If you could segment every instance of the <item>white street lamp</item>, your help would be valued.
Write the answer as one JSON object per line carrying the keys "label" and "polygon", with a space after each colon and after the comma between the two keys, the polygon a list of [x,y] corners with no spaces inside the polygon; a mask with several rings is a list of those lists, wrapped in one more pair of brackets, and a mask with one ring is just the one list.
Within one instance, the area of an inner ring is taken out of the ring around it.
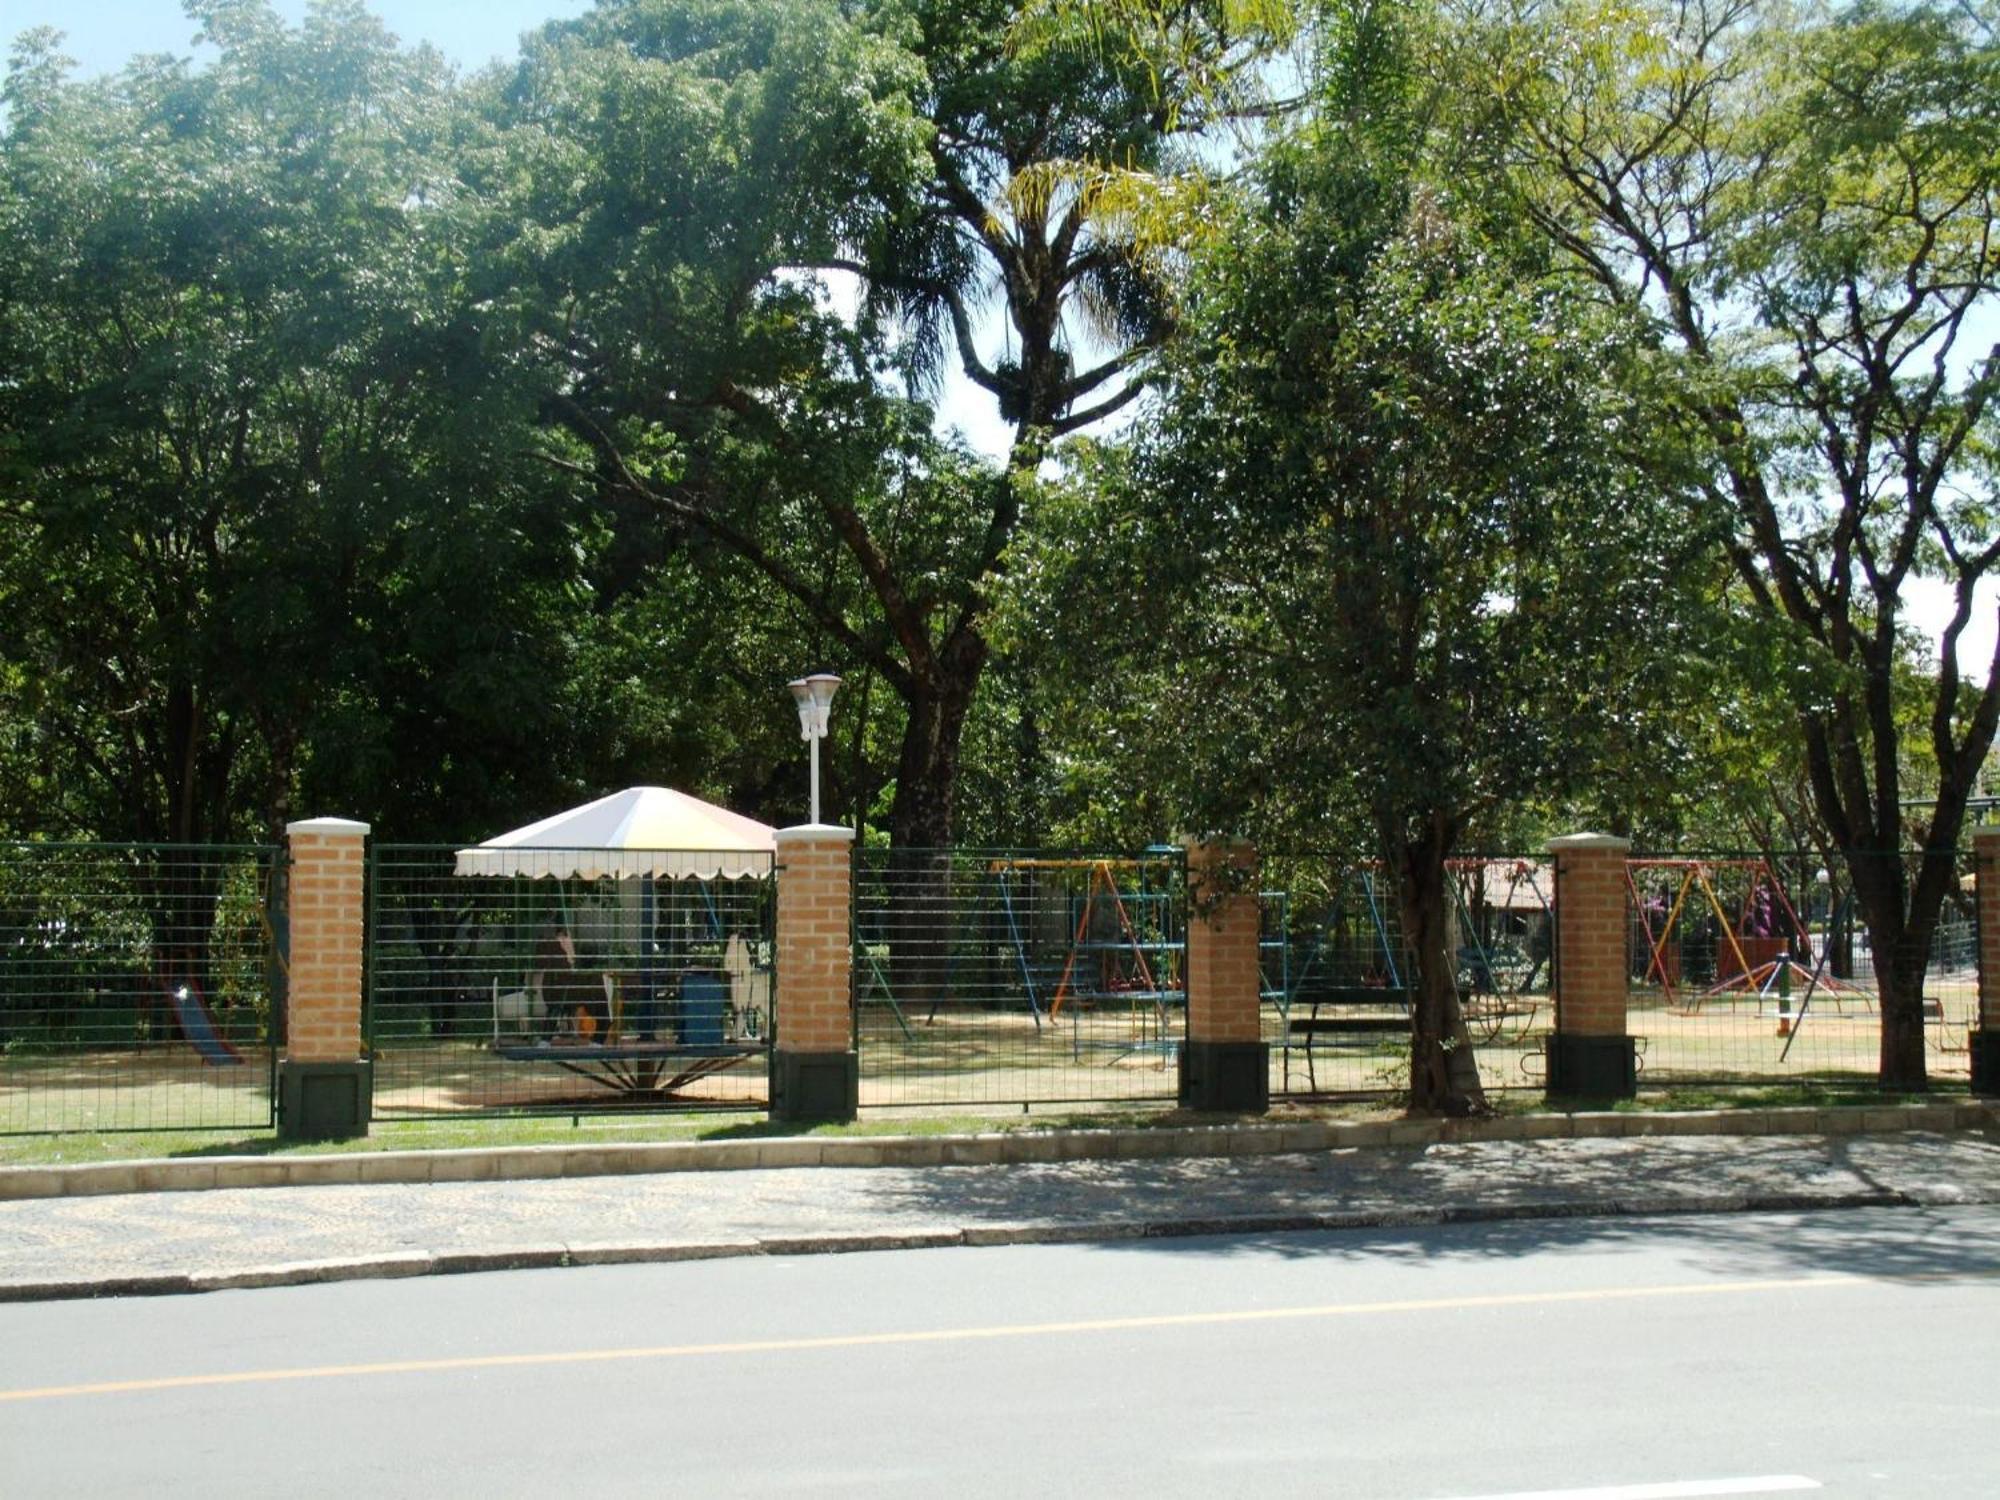
{"label": "white street lamp", "polygon": [[810,810],[812,824],[819,825],[820,819],[819,743],[827,736],[830,705],[841,680],[838,676],[822,673],[795,680],[788,685],[798,707],[802,738],[810,743],[811,787]]}

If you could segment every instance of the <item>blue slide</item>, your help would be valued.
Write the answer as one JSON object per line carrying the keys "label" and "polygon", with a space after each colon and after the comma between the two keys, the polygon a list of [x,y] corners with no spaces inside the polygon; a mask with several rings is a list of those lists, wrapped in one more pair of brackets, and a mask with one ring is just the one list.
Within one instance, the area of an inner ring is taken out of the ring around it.
{"label": "blue slide", "polygon": [[211,1012],[200,992],[191,982],[177,986],[167,985],[165,992],[185,1037],[198,1051],[206,1064],[216,1066],[239,1065],[244,1061],[236,1048],[220,1035]]}

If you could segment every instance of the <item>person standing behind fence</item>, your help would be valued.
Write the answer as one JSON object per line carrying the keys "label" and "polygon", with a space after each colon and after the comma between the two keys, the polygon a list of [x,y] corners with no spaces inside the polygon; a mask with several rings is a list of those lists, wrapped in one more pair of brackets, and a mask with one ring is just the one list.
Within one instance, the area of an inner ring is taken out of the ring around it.
{"label": "person standing behind fence", "polygon": [[566,976],[574,969],[574,945],[567,932],[557,925],[547,924],[540,929],[535,940],[529,977],[529,987],[541,1012],[543,1033],[550,1038],[559,1035],[563,1029],[567,994]]}
{"label": "person standing behind fence", "polygon": [[540,995],[547,1018],[548,1035],[554,1039],[574,1027],[579,1039],[608,1040],[612,1022],[610,1007],[598,977],[580,973],[576,967],[576,952],[573,940],[562,926],[551,924],[543,928],[535,947],[531,987]]}

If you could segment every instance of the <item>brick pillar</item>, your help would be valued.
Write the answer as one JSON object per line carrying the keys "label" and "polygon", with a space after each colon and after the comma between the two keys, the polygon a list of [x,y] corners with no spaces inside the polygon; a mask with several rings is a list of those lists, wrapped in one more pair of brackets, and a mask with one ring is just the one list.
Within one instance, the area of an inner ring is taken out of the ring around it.
{"label": "brick pillar", "polygon": [[1584,833],[1550,840],[1549,849],[1556,862],[1553,980],[1555,1027],[1548,1041],[1546,1089],[1549,1095],[1596,1098],[1631,1097],[1636,1093],[1636,1047],[1627,1030],[1627,888],[1625,866],[1630,841],[1612,836]]}
{"label": "brick pillar", "polygon": [[1269,1107],[1269,1050],[1261,1035],[1260,916],[1257,857],[1251,846],[1190,842],[1187,847],[1189,913],[1185,967],[1187,1038],[1180,1060],[1179,1103],[1187,1109],[1263,1114]]}
{"label": "brick pillar", "polygon": [[852,977],[852,829],[829,825],[802,825],[777,831],[777,942],[770,1102],[772,1119],[795,1121],[851,1121],[858,1113],[858,1059],[854,1039]]}
{"label": "brick pillar", "polygon": [[369,825],[339,818],[318,818],[288,824],[290,868],[288,886],[289,958],[284,1055],[279,1078],[279,1132],[286,1139],[331,1139],[366,1134],[371,1111],[370,1063],[363,1057],[362,999],[365,934],[365,844]]}
{"label": "brick pillar", "polygon": [[1972,833],[1975,866],[1979,989],[1978,1017],[1969,1037],[1972,1091],[1978,1095],[2000,1096],[2000,827],[1975,827]]}

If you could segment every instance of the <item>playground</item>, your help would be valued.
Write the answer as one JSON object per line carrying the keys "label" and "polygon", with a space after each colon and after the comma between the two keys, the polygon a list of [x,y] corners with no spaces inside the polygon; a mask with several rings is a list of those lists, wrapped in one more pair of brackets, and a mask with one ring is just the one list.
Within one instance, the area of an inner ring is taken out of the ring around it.
{"label": "playground", "polygon": [[1036,1102],[1171,1098],[1177,1089],[1177,1056],[1185,1038],[1185,865],[1179,849],[1169,848],[1122,853],[989,850],[862,851],[856,870],[856,992],[862,1104]]}
{"label": "playground", "polygon": [[[1836,889],[1825,874],[1783,867],[1762,856],[1650,856],[1627,860],[1631,1030],[1646,1039],[1645,1077],[1656,1079],[1730,1077],[1761,1068],[1778,1077],[1870,1071],[1877,1065],[1880,1042],[1879,1004],[1866,940],[1854,919],[1852,897]],[[1933,942],[1924,1000],[1928,1072],[1939,1079],[1968,1075],[1967,1029],[1977,1017],[1976,926],[1964,891],[1948,902]]]}
{"label": "playground", "polygon": [[[857,987],[862,1105],[875,1107],[1172,1099],[1178,1082],[1172,1054],[1185,1033],[1179,959],[1184,950],[1183,872],[1172,851],[1059,859],[994,853],[870,858],[862,864]],[[1690,900],[1672,926],[1656,921],[1649,940],[1636,894],[1629,1029],[1637,1040],[1642,1086],[1700,1083],[1724,1086],[1871,1076],[1879,1062],[1879,1020],[1863,943],[1843,961],[1846,980],[1773,959],[1757,914],[1789,902],[1775,873],[1743,862],[1675,861],[1677,883],[1697,863],[1712,898],[1702,903],[1728,958],[1699,990],[1658,980],[1685,957],[1677,932],[1696,912]],[[1374,867],[1334,855],[1270,856],[1263,862],[1262,1011],[1273,1098],[1393,1094],[1405,1084],[1409,963],[1386,892]],[[1510,857],[1453,860],[1451,868],[1457,983],[1482,1081],[1490,1091],[1540,1091],[1552,1004],[1553,873],[1544,860]],[[1967,1076],[1966,1029],[1976,1014],[1977,978],[1963,933],[1944,934],[1926,994],[1930,1073],[1942,1081]],[[1829,940],[1855,941],[1823,910],[1796,934],[1803,952],[1826,952]],[[898,932],[891,914],[921,888],[931,922]],[[1634,892],[1667,867],[1635,861]],[[920,938],[926,963],[906,954]]]}

